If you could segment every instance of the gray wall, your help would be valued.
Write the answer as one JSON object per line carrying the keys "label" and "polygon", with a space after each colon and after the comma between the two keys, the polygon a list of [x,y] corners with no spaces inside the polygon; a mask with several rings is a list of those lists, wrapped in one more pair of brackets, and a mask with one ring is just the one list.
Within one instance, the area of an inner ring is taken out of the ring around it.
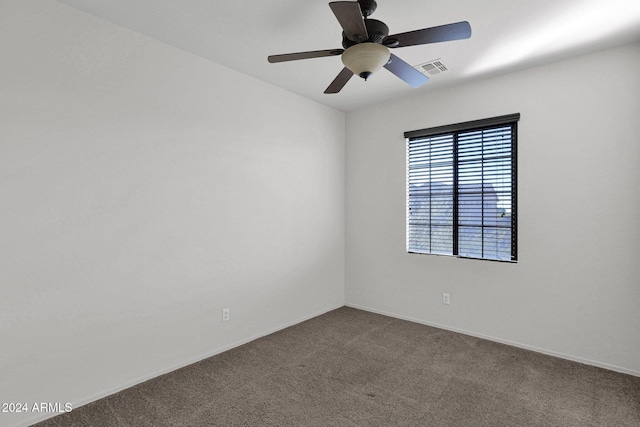
{"label": "gray wall", "polygon": [[[0,293],[0,402],[72,402],[75,406],[283,327],[344,305],[344,198],[345,114],[336,111],[52,1],[17,1],[0,1]],[[2,413],[0,425],[22,423],[52,414],[29,413],[20,417]],[[231,321],[221,323],[221,309],[231,308]]]}
{"label": "gray wall", "polygon": [[[439,326],[640,375],[640,193],[638,186],[640,179],[640,44],[634,44],[552,64],[379,105],[347,114],[347,304]],[[519,262],[514,264],[405,253],[405,142],[402,132],[518,112],[522,114],[519,124]],[[442,292],[450,293],[451,305],[442,305]],[[606,74],[594,73],[606,63]]]}

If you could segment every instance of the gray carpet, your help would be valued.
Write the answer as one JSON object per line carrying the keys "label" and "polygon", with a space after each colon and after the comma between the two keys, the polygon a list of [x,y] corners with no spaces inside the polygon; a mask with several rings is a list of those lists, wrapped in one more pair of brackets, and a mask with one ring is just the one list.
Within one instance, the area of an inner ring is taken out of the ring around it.
{"label": "gray carpet", "polygon": [[640,426],[640,378],[556,358],[472,337],[345,307],[120,392],[38,424],[39,427],[66,426],[456,426],[580,426]]}

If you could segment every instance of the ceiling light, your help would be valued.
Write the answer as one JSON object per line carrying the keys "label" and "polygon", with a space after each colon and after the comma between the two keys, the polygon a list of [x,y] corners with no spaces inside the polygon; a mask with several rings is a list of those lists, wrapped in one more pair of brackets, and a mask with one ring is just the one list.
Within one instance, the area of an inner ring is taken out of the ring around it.
{"label": "ceiling light", "polygon": [[387,47],[377,43],[365,42],[349,47],[342,55],[342,61],[347,68],[357,75],[366,80],[372,74],[378,71],[389,62],[390,57],[390,53]]}

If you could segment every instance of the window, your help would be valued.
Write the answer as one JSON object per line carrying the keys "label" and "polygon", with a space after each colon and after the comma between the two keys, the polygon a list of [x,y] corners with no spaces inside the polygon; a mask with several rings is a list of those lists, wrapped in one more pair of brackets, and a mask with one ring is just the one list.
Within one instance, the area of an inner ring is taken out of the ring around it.
{"label": "window", "polygon": [[517,124],[520,114],[514,114],[494,118],[414,131],[404,133],[407,140],[407,251],[413,253],[452,255],[462,257],[506,261],[517,261],[517,210],[516,175]]}

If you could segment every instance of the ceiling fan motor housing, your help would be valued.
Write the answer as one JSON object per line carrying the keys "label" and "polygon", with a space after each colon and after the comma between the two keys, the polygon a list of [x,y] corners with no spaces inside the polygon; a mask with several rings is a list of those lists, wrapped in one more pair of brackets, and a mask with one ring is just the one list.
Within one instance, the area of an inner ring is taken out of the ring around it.
{"label": "ceiling fan motor housing", "polygon": [[[362,42],[371,42],[375,43],[382,44],[384,38],[388,36],[389,32],[388,26],[383,22],[378,20],[372,19],[365,19],[364,21],[365,25],[369,38]],[[345,50],[352,46],[360,42],[348,39],[343,31],[343,40],[342,44]]]}

